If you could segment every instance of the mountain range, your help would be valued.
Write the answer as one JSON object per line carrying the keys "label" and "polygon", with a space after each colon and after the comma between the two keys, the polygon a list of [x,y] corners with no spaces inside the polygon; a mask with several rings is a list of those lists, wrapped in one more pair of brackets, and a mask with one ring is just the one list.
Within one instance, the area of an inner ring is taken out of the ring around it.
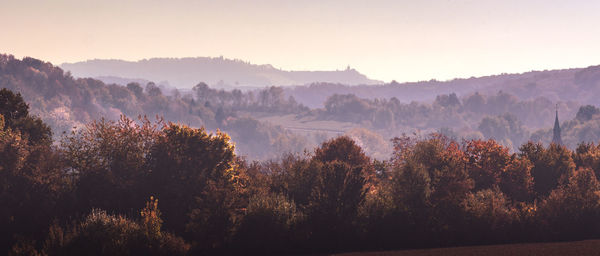
{"label": "mountain range", "polygon": [[287,71],[276,68],[271,65],[258,65],[239,60],[234,60],[221,57],[214,58],[208,57],[188,58],[155,58],[133,61],[97,59],[73,63],[65,63],[59,66],[76,77],[92,77],[100,79],[113,79],[130,80],[143,79],[178,88],[191,88],[200,82],[204,82],[212,87],[223,88],[229,88],[234,87],[239,88],[273,86],[282,86],[303,85],[317,82],[336,83],[350,85],[373,84],[381,84],[381,81],[370,79],[365,75],[349,67],[344,70],[328,71]]}

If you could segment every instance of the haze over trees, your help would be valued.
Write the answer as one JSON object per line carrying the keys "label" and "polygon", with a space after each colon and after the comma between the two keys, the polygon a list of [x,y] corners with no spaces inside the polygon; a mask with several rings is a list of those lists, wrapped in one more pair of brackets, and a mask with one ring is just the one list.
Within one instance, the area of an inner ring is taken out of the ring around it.
{"label": "haze over trees", "polygon": [[[117,120],[121,114],[132,116],[144,115],[152,117],[158,115],[169,121],[175,121],[195,127],[203,126],[210,130],[220,129],[229,133],[237,143],[237,152],[252,159],[276,158],[280,152],[301,152],[337,135],[344,134],[352,137],[367,150],[368,154],[382,160],[391,150],[389,143],[374,142],[406,134],[424,134],[438,132],[457,139],[494,139],[515,152],[521,144],[529,141],[549,143],[551,139],[550,127],[553,123],[555,104],[558,103],[565,145],[573,150],[581,141],[592,142],[596,141],[592,104],[569,124],[564,122],[576,115],[582,103],[569,98],[574,93],[562,94],[565,86],[577,91],[582,86],[593,91],[597,82],[594,77],[594,68],[554,71],[532,72],[519,75],[504,75],[439,82],[434,81],[412,84],[391,83],[386,85],[350,86],[330,84],[315,84],[305,87],[272,87],[243,91],[238,89],[226,90],[213,88],[202,82],[197,83],[191,90],[179,90],[150,82],[143,84],[130,80],[122,80],[128,85],[108,84],[89,78],[77,79],[50,64],[32,58],[16,59],[9,55],[3,55],[1,74],[3,86],[21,93],[26,100],[32,100],[31,110],[53,127],[55,140],[73,128],[103,117],[109,120]],[[462,96],[454,92],[439,94],[429,101],[404,101],[403,98],[453,90],[464,92]],[[314,100],[332,93],[322,103],[322,107],[307,108],[298,98],[310,96]],[[467,93],[475,87],[492,93],[475,92]],[[502,85],[502,90],[491,92],[493,85]],[[565,82],[560,88],[553,79]],[[361,129],[364,136],[352,136]],[[586,96],[579,99],[590,102],[592,98]],[[381,94],[386,97],[373,98]],[[554,101],[561,98],[568,101]]]}
{"label": "haze over trees", "polygon": [[[427,81],[408,83],[398,83],[394,81],[388,84],[364,83],[354,86],[350,83],[337,82],[331,83],[321,82],[305,85],[298,83],[293,87],[284,87],[284,97],[292,96],[299,103],[314,109],[326,107],[326,102],[340,95],[352,95],[363,100],[390,100],[394,98],[405,105],[414,101],[422,103],[437,101],[441,96],[455,94],[457,98],[475,113],[474,120],[464,120],[472,117],[457,118],[437,125],[427,125],[418,129],[436,130],[449,127],[461,136],[473,137],[476,132],[483,132],[478,127],[485,115],[489,115],[492,119],[486,119],[484,138],[493,138],[501,140],[504,144],[517,149],[509,144],[517,145],[531,138],[528,134],[510,138],[501,135],[504,128],[492,128],[488,125],[506,122],[499,119],[507,117],[507,113],[515,116],[510,123],[519,122],[524,124],[526,132],[531,134],[542,128],[548,127],[554,118],[552,104],[560,103],[560,111],[561,119],[568,120],[577,112],[579,106],[588,104],[597,105],[597,97],[593,97],[600,81],[597,66],[592,66],[587,68],[535,71],[519,74],[505,74],[475,78],[457,79],[446,81]],[[383,125],[380,120],[389,116],[386,110],[378,112],[379,117],[374,126],[365,128],[376,129],[394,121],[386,120]],[[93,65],[88,69],[115,76],[117,73]],[[478,101],[486,101],[486,109],[476,110]],[[184,62],[186,61],[173,59],[164,62]],[[389,138],[400,134],[383,134]],[[194,81],[184,86],[188,87],[198,83]],[[360,117],[354,119],[375,119],[371,117]],[[221,61],[218,57],[210,60],[217,62]],[[231,85],[240,89],[243,85]],[[220,85],[210,82],[211,87]],[[261,75],[260,71],[253,71],[257,75]],[[274,85],[288,85],[286,82]],[[469,132],[455,130],[464,130],[466,126]],[[123,66],[124,70],[129,70],[128,66]],[[536,141],[542,136],[535,136]],[[480,96],[486,99],[475,99]],[[576,146],[571,142],[570,147]],[[427,117],[433,119],[439,117]],[[402,132],[414,132],[403,130]]]}
{"label": "haze over trees", "polygon": [[61,68],[68,70],[76,77],[95,77],[106,82],[116,78],[127,79],[137,79],[141,78],[153,81],[163,82],[177,88],[190,88],[201,80],[213,87],[221,89],[226,88],[263,87],[267,86],[300,85],[316,82],[328,82],[354,85],[363,84],[378,84],[382,82],[367,78],[366,76],[349,67],[345,70],[327,71],[287,71],[276,68],[270,65],[257,65],[239,60],[224,59],[223,57],[214,58],[204,57],[194,58],[158,58],[146,59],[134,62],[119,60],[90,60],[83,62],[61,64]]}
{"label": "haze over trees", "polygon": [[598,84],[600,80],[600,66],[591,66],[586,68],[578,68],[559,70],[532,71],[519,74],[503,74],[479,77],[459,78],[446,81],[439,81],[435,80],[401,83],[394,81],[383,84],[372,84],[352,86],[339,83],[315,83],[308,85],[301,85],[293,87],[286,87],[286,94],[294,97],[303,104],[312,108],[321,107],[327,98],[334,94],[353,94],[361,98],[369,99],[396,98],[402,102],[409,103],[413,101],[424,102],[436,100],[437,95],[456,93],[459,98],[467,96],[478,92],[483,95],[493,95],[501,91],[512,95],[521,100],[532,100],[538,98],[543,98],[553,101],[576,101],[582,104],[589,104],[596,105],[600,104],[597,97],[592,96],[598,93]]}
{"label": "haze over trees", "polygon": [[[254,90],[217,90],[200,81],[189,91],[166,91],[155,83],[108,84],[92,78],[73,78],[70,73],[41,60],[0,55],[0,224],[0,251],[15,254],[77,255],[93,253],[119,255],[166,255],[319,253],[364,250],[378,250],[519,242],[559,241],[597,238],[600,228],[594,221],[600,217],[600,148],[598,144],[600,111],[596,106],[559,100],[563,145],[549,144],[556,102],[542,95],[528,97],[503,90],[465,94],[441,93],[429,101],[404,102],[395,97],[373,98],[351,93],[335,93],[323,100],[323,107],[307,107],[282,87],[273,86]],[[573,86],[596,87],[593,68],[578,71]],[[322,84],[302,88],[319,92]],[[396,85],[373,86],[373,92]]]}
{"label": "haze over trees", "polygon": [[44,123],[34,130],[5,125],[38,118],[28,113],[20,116],[29,107],[18,94],[3,88],[0,103],[8,109],[0,118],[0,221],[2,225],[0,251],[14,255],[91,255],[170,255],[320,253],[365,250],[379,250],[520,242],[559,241],[595,238],[600,234],[600,227],[594,224],[600,216],[599,147],[594,144],[580,144],[575,152],[555,143],[547,147],[531,142],[521,145],[515,153],[493,140],[471,140],[458,142],[438,133],[418,138],[404,136],[393,138],[393,152],[387,161],[378,161],[368,157],[352,138],[344,136],[331,139],[304,153],[282,155],[279,160],[249,162],[235,154],[235,146],[227,134],[158,120],[121,118],[117,121],[96,120],[63,137],[57,145],[36,138],[39,132],[45,135]]}
{"label": "haze over trees", "polygon": [[17,59],[9,55],[0,55],[0,86],[20,92],[23,98],[31,102],[31,111],[47,122],[53,128],[56,140],[65,132],[69,132],[75,127],[80,127],[89,122],[103,118],[110,120],[118,120],[121,115],[135,116],[142,115],[153,117],[158,115],[168,121],[173,121],[196,127],[202,126],[212,130],[219,128],[229,132],[235,137],[243,133],[239,141],[250,140],[239,147],[243,154],[256,159],[275,157],[275,152],[301,152],[308,144],[307,140],[279,127],[257,121],[251,117],[237,116],[238,110],[262,111],[282,114],[302,111],[307,109],[292,98],[285,98],[281,89],[276,87],[250,92],[243,92],[239,90],[228,91],[212,89],[202,82],[196,85],[190,94],[183,95],[175,91],[168,95],[152,82],[142,85],[134,82],[126,85],[106,84],[98,80],[87,78],[76,79],[51,64],[32,58]]}

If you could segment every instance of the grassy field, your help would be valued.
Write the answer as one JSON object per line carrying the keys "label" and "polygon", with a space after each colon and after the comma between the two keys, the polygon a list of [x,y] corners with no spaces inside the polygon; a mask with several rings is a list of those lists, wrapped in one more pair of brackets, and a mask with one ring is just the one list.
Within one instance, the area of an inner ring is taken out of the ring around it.
{"label": "grassy field", "polygon": [[335,254],[341,256],[377,256],[381,255],[404,256],[430,256],[434,255],[457,256],[472,256],[476,255],[497,256],[522,255],[549,256],[590,255],[600,255],[600,240],[586,240],[584,241],[568,242],[546,243],[515,244],[503,245],[479,246],[427,249],[417,250],[392,251],[380,252],[363,252]]}
{"label": "grassy field", "polygon": [[360,125],[355,123],[347,122],[330,121],[322,120],[318,120],[313,117],[302,117],[298,118],[297,116],[292,114],[286,115],[263,115],[263,116],[255,114],[253,117],[261,121],[265,121],[275,125],[279,125],[287,129],[299,129],[314,130],[328,132],[333,132],[342,133],[348,130],[353,128],[360,127]]}

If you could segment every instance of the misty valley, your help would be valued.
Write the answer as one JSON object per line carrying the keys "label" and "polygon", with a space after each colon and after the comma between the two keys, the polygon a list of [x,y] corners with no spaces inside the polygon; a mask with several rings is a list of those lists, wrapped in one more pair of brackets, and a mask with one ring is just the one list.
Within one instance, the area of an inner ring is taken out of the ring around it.
{"label": "misty valley", "polygon": [[126,255],[275,254],[390,250],[491,244],[564,241],[598,238],[600,226],[593,224],[600,215],[600,145],[600,110],[595,96],[600,89],[600,68],[543,71],[444,81],[345,85],[340,83],[312,83],[307,85],[224,88],[202,82],[179,89],[145,79],[117,78],[78,78],[51,63],[32,58],[17,59],[11,55],[0,55],[0,199],[1,249],[14,255]]}

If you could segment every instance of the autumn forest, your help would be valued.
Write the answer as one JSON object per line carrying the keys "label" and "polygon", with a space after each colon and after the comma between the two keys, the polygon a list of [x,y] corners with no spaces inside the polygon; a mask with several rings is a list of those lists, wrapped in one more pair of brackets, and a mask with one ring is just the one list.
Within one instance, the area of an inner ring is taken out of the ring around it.
{"label": "autumn forest", "polygon": [[[216,90],[200,82],[189,95],[165,95],[156,84],[107,84],[91,78],[75,78],[49,63],[31,58],[17,59],[9,55],[1,55],[0,61],[0,172],[0,251],[15,255],[133,255],[302,254],[360,251],[372,251],[471,245],[582,240],[600,237],[600,181],[600,146],[590,142],[574,143],[576,136],[589,136],[600,111],[593,106],[563,105],[577,112],[575,119],[564,123],[566,140],[575,146],[534,141],[515,115],[498,113],[492,116],[481,114],[488,108],[542,105],[553,105],[543,100],[521,101],[505,93],[488,96],[476,94],[460,99],[454,94],[439,95],[433,103],[402,103],[397,100],[362,99],[352,95],[335,95],[326,100],[324,109],[312,109],[283,94],[283,88],[273,87],[254,92]],[[482,136],[471,137],[445,129],[425,133],[399,134],[387,140],[363,130],[366,137],[380,138],[373,143],[391,148],[383,153],[348,135],[301,135],[246,115],[251,112],[287,114],[356,123],[368,116],[368,127],[388,135],[385,131],[417,123],[434,127],[441,116],[456,117],[481,127],[484,132],[499,133],[499,141]],[[540,138],[547,136],[545,130],[538,132]],[[476,122],[475,116],[487,121]]]}

